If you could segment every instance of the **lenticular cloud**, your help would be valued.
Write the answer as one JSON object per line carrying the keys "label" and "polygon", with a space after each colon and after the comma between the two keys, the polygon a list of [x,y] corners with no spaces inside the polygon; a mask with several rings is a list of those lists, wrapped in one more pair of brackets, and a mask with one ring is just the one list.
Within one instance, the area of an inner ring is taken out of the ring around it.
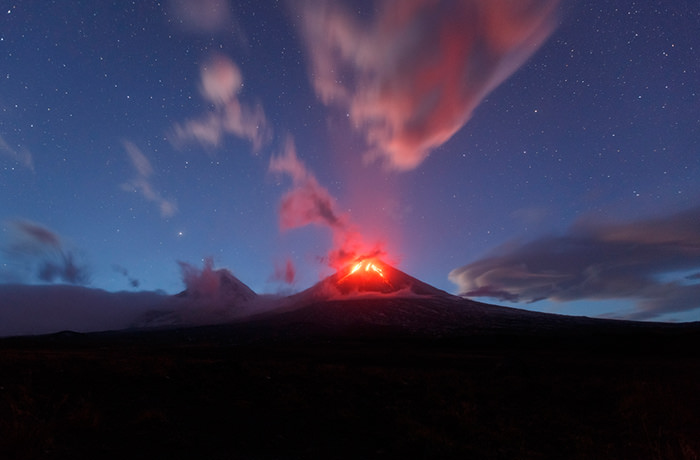
{"label": "lenticular cloud", "polygon": [[377,12],[367,21],[362,21],[348,10],[328,1],[306,1],[301,8],[302,32],[310,55],[312,82],[317,93],[324,103],[339,106],[346,110],[353,124],[363,133],[370,148],[370,158],[380,158],[395,170],[409,170],[418,166],[432,150],[445,142],[466,123],[481,100],[528,59],[553,31],[558,0],[389,0],[378,3]]}
{"label": "lenticular cloud", "polygon": [[631,299],[637,301],[636,310],[627,318],[638,320],[655,319],[666,314],[700,309],[700,232],[700,206],[676,214],[634,222],[614,223],[591,221],[581,221],[565,235],[544,237],[521,244],[510,244],[484,258],[453,270],[449,276],[463,295],[471,297],[491,297],[503,300],[533,302],[540,300],[569,301],[592,299]]}

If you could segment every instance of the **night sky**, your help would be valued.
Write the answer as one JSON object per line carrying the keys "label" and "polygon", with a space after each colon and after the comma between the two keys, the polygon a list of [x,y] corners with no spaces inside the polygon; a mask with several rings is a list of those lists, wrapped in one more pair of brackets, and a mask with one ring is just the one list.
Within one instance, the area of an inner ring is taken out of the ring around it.
{"label": "night sky", "polygon": [[82,1],[4,2],[0,31],[0,284],[68,283],[113,291],[162,291],[171,295],[184,289],[179,261],[201,268],[208,257],[259,293],[289,293],[302,290],[362,254],[377,255],[406,273],[449,292],[492,303],[566,314],[669,321],[700,320],[700,5],[697,1],[473,0],[456,1],[398,0],[381,2],[173,0],[160,2]]}

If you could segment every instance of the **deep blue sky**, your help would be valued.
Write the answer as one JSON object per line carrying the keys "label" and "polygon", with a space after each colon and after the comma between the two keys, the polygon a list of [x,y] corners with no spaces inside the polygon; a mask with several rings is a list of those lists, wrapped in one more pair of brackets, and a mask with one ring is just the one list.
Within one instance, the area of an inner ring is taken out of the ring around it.
{"label": "deep blue sky", "polygon": [[[490,302],[564,313],[671,320],[699,320],[700,222],[700,5],[695,1],[527,1],[515,13],[509,1],[442,2],[426,14],[421,2],[386,2],[383,9],[370,2],[257,2],[173,0],[160,2],[17,2],[0,12],[0,266],[0,283],[75,282],[109,290],[163,290],[171,294],[183,289],[178,261],[199,265],[209,256],[259,293],[302,290],[332,271],[327,262],[340,262],[337,251],[361,234],[365,251],[381,246],[385,257],[403,271],[452,293],[467,293]],[[274,159],[288,160],[274,168]]]}

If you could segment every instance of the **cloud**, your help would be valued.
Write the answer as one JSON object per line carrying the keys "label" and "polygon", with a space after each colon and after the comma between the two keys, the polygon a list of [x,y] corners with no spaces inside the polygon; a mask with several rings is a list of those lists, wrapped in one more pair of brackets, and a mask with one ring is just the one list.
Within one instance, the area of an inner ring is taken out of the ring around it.
{"label": "cloud", "polygon": [[[214,270],[212,261],[207,259],[201,270],[185,263],[180,262],[187,291],[172,296],[159,292],[111,292],[79,286],[61,285],[42,285],[0,284],[0,336],[44,334],[68,330],[79,332],[87,332],[149,327],[176,327],[212,324],[224,324],[234,320],[288,306],[285,300],[277,297],[257,295],[225,269]],[[126,270],[116,265],[115,270],[126,275]]]}
{"label": "cloud", "polygon": [[208,298],[220,295],[220,288],[221,280],[219,275],[213,267],[213,261],[210,257],[204,260],[204,265],[201,270],[194,266],[182,261],[178,261],[182,274],[182,279],[188,291],[192,294]]}
{"label": "cloud", "polygon": [[12,148],[4,139],[1,135],[0,137],[0,156],[8,157],[29,170],[34,171],[34,163],[33,156],[30,151],[23,147]]}
{"label": "cloud", "polygon": [[166,218],[171,217],[177,212],[177,206],[174,201],[163,198],[154,188],[150,181],[153,172],[153,168],[149,160],[140,150],[137,146],[130,142],[124,140],[124,147],[131,163],[137,175],[131,180],[121,185],[122,189],[129,192],[139,192],[145,199],[158,205],[162,217]]}
{"label": "cloud", "polygon": [[126,278],[127,278],[128,283],[131,287],[135,288],[140,286],[140,281],[137,279],[130,276],[128,270],[125,268],[117,264],[113,264],[112,269],[116,272],[122,275]]}
{"label": "cloud", "polygon": [[631,299],[637,302],[637,309],[627,316],[633,319],[652,319],[670,313],[700,309],[700,284],[692,283],[698,279],[696,274],[688,276],[683,275],[700,269],[700,206],[669,216],[627,223],[607,223],[590,220],[580,222],[562,236],[545,237],[529,242],[506,245],[487,257],[454,270],[449,275],[450,280],[457,284],[462,295],[471,297],[484,296],[510,301],[533,302],[540,300],[569,301],[587,299]]}
{"label": "cloud", "polygon": [[271,278],[274,281],[278,281],[283,282],[287,284],[293,284],[296,278],[296,271],[293,263],[290,259],[286,259],[284,263],[285,264],[277,263],[276,262],[274,272]]}
{"label": "cloud", "polygon": [[369,157],[382,159],[390,167],[397,170],[409,170],[418,166],[432,150],[444,143],[467,122],[481,100],[526,61],[549,36],[554,27],[558,0],[389,0],[377,3],[377,12],[364,23],[350,9],[329,1],[300,1],[301,28],[310,59],[310,73],[315,91],[324,103],[338,106],[347,111],[353,125],[363,134],[370,148]]}
{"label": "cloud", "polygon": [[339,211],[335,200],[326,188],[320,185],[314,174],[307,169],[297,156],[293,140],[288,137],[284,152],[279,156],[271,158],[269,166],[269,172],[289,176],[292,180],[292,188],[284,194],[281,200],[279,210],[279,221],[280,229],[284,231],[313,224],[327,227],[332,231],[333,239],[333,248],[325,257],[329,265],[335,268],[339,268],[369,252],[381,252],[376,245],[369,249],[353,226],[348,215]]}
{"label": "cloud", "polygon": [[185,262],[178,261],[182,274],[182,279],[187,289],[177,296],[190,303],[206,309],[239,309],[257,297],[256,293],[238,279],[229,271],[225,269],[215,269],[212,258],[206,258],[202,270]]}
{"label": "cloud", "polygon": [[251,142],[254,151],[258,151],[271,138],[271,132],[261,105],[248,106],[240,101],[238,96],[243,86],[243,80],[241,72],[237,65],[226,57],[218,55],[214,57],[200,68],[200,88],[202,96],[215,107],[212,112],[199,118],[189,120],[174,126],[174,134],[177,141],[182,142],[195,140],[206,146],[217,147],[221,144],[224,134],[231,134],[237,137]]}
{"label": "cloud", "polygon": [[74,252],[66,248],[59,236],[49,229],[39,224],[24,220],[18,220],[7,223],[11,233],[9,241],[2,251],[14,267],[21,267],[10,273],[5,273],[2,277],[12,279],[23,279],[22,273],[28,273],[32,280],[48,282],[60,281],[65,283],[83,285],[89,283],[90,278],[87,266],[77,261]]}
{"label": "cloud", "polygon": [[167,5],[167,14],[173,17],[172,23],[182,31],[196,34],[207,35],[232,32],[240,45],[244,47],[248,46],[248,40],[232,8],[229,0],[170,0]]}
{"label": "cloud", "polygon": [[151,292],[129,293],[111,293],[101,290],[76,286],[60,285],[33,286],[25,285],[0,285],[0,336],[44,334],[67,330],[83,332],[125,329],[132,326],[141,316],[154,309],[168,306],[169,297]]}
{"label": "cloud", "polygon": [[336,210],[337,206],[334,199],[325,187],[321,186],[314,175],[306,169],[305,165],[298,159],[294,143],[288,138],[284,153],[277,157],[272,158],[269,165],[269,171],[273,173],[286,174],[292,179],[292,189],[283,195],[281,202],[279,215],[280,219],[280,229],[285,230],[305,226],[310,224],[325,225],[334,229],[341,230],[347,226],[347,217]]}
{"label": "cloud", "polygon": [[243,82],[242,75],[239,68],[231,61],[223,57],[218,57],[202,67],[201,72],[201,85],[202,95],[209,101],[217,105],[224,105],[229,101],[235,98],[241,89]]}

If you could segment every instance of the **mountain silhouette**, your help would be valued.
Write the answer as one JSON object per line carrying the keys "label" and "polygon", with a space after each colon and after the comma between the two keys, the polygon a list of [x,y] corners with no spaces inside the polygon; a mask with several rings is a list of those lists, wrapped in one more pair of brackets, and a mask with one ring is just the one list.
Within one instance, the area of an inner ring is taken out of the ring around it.
{"label": "mountain silhouette", "polygon": [[364,259],[351,264],[306,290],[282,300],[279,308],[255,317],[251,320],[263,329],[270,327],[280,335],[299,335],[361,333],[377,334],[394,333],[433,337],[440,336],[457,336],[488,331],[492,332],[537,334],[549,331],[574,330],[583,325],[611,326],[636,323],[552,314],[486,304],[450,294],[415,278],[377,259]]}
{"label": "mountain silhouette", "polygon": [[202,299],[205,300],[209,299],[232,304],[237,304],[252,301],[258,296],[254,291],[236,277],[227,269],[217,269],[202,275],[199,279],[186,289],[175,296],[184,299],[198,300]]}
{"label": "mountain silhouette", "polygon": [[173,297],[173,308],[149,312],[133,324],[137,328],[157,328],[220,325],[222,336],[256,337],[254,339],[332,336],[387,336],[404,335],[429,338],[444,337],[525,335],[543,337],[551,334],[575,337],[589,334],[594,328],[597,334],[625,330],[674,329],[666,325],[552,314],[482,303],[450,294],[415,278],[378,259],[359,260],[301,292],[287,297],[260,296],[226,270],[211,271],[215,276],[202,286],[192,286]]}

